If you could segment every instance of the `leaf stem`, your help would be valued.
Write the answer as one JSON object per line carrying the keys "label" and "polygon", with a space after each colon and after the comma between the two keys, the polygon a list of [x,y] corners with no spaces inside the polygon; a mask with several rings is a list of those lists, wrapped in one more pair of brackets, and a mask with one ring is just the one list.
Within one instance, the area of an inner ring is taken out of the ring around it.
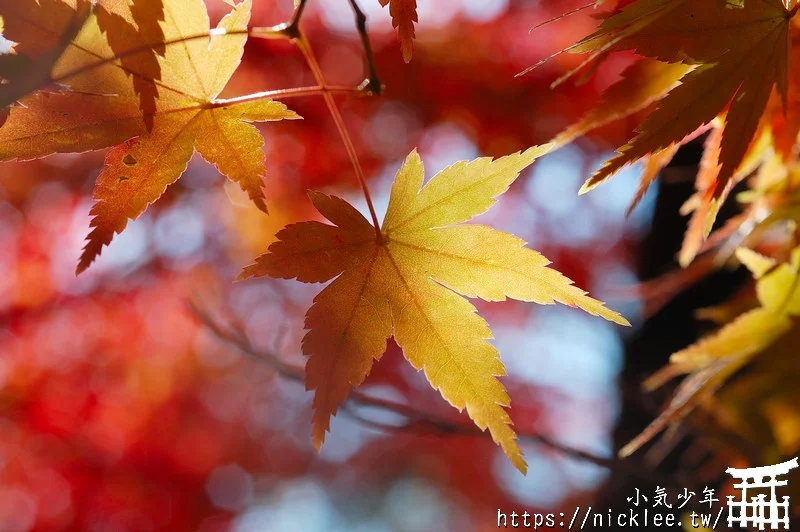
{"label": "leaf stem", "polygon": [[289,39],[278,26],[268,28],[251,28],[244,30],[232,30],[228,31],[216,28],[206,33],[199,33],[192,35],[187,35],[163,41],[144,44],[114,55],[110,57],[100,57],[95,61],[66,72],[50,79],[51,83],[61,83],[71,78],[90,71],[118,60],[151,50],[157,46],[170,46],[183,43],[224,36],[243,35],[261,39]]}
{"label": "leaf stem", "polygon": [[278,100],[306,96],[323,95],[327,93],[354,94],[358,94],[364,92],[360,87],[330,86],[323,87],[317,86],[311,86],[307,87],[298,87],[265,91],[245,95],[226,99],[217,99],[212,102],[212,107],[223,107],[228,105],[245,103],[259,100],[268,99]]}
{"label": "leaf stem", "polygon": [[[265,29],[264,38],[281,38],[281,36],[291,39],[302,53],[314,78],[318,85],[347,152],[357,177],[368,207],[376,233],[378,243],[383,241],[380,226],[368,186],[356,150],[334,98],[326,81],[322,70],[306,36],[299,26],[301,22],[308,0],[299,0],[291,20],[287,23]],[[349,0],[356,16],[356,23],[363,45],[369,70],[369,77],[361,87],[373,94],[379,94],[382,88],[378,78],[371,47],[366,30],[366,17],[360,9],[355,0]],[[262,36],[262,28],[252,28],[250,35],[257,38]]]}
{"label": "leaf stem", "polygon": [[[362,167],[352,140],[333,96],[328,90],[323,90],[322,95],[338,130],[354,169],[370,212],[379,243],[383,240],[377,216]],[[311,72],[319,86],[324,89],[328,87],[321,68],[305,35],[302,30],[298,30],[298,38],[294,41],[304,56]]]}

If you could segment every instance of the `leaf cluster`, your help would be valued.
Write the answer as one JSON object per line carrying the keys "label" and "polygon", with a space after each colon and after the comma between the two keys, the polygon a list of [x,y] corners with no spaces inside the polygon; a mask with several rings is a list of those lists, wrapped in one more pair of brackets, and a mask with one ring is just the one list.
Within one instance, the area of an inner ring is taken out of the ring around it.
{"label": "leaf cluster", "polygon": [[[585,66],[597,67],[611,54],[622,51],[633,52],[637,57],[588,114],[553,139],[558,147],[612,121],[641,114],[645,116],[628,142],[586,181],[580,193],[588,192],[608,179],[625,166],[642,160],[641,185],[632,201],[631,210],[682,146],[705,136],[703,154],[696,177],[696,192],[684,205],[681,212],[691,217],[677,261],[687,268],[700,253],[707,253],[716,266],[744,264],[753,274],[752,288],[714,309],[705,309],[698,314],[721,324],[716,332],[672,356],[670,364],[644,384],[650,390],[677,376],[687,374],[660,416],[620,453],[627,456],[666,427],[674,428],[691,412],[700,407],[720,413],[742,402],[725,401],[722,389],[734,376],[747,375],[751,369],[788,360],[774,352],[785,352],[786,338],[797,336],[799,251],[797,247],[798,207],[798,135],[800,131],[800,78],[796,64],[800,34],[797,1],[769,0],[709,0],[700,2],[683,0],[596,1],[594,8],[603,8],[595,31],[563,51],[586,56],[577,68],[556,81],[560,83]],[[712,233],[718,211],[736,185],[744,182],[748,189],[736,196],[743,212]],[[768,401],[761,399],[740,419],[739,430],[763,416]],[[797,451],[796,443],[782,450],[789,455]],[[760,380],[743,377],[738,383]],[[780,431],[773,419],[771,430]]]}

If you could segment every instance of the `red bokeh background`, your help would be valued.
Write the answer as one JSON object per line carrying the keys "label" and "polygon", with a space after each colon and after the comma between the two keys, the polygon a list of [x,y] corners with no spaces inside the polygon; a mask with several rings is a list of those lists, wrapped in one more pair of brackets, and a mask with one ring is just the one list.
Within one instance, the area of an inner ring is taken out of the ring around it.
{"label": "red bokeh background", "polygon": [[[73,272],[88,226],[91,189],[105,154],[58,155],[38,161],[0,165],[0,490],[0,522],[3,530],[473,530],[495,529],[497,508],[560,511],[590,499],[608,473],[531,442],[524,444],[532,468],[527,478],[514,471],[488,437],[382,432],[340,413],[320,456],[310,446],[310,395],[300,384],[277,377],[270,366],[227,345],[197,317],[190,303],[227,325],[240,328],[257,347],[298,365],[303,313],[319,287],[274,281],[231,284],[239,270],[264,250],[285,223],[316,217],[304,192],[316,188],[341,195],[364,209],[355,176],[335,127],[320,97],[286,100],[305,120],[262,126],[268,163],[267,194],[270,217],[259,212],[209,165],[197,158],[179,183],[111,245],[87,273],[76,279]],[[336,97],[381,211],[385,208],[391,178],[406,154],[418,146],[429,175],[458,159],[502,155],[546,141],[592,105],[630,59],[615,56],[590,78],[551,90],[548,84],[581,59],[565,53],[521,79],[516,74],[592,30],[591,11],[529,31],[539,23],[578,5],[571,1],[481,0],[420,0],[419,38],[412,63],[404,64],[388,14],[376,0],[359,0],[365,12],[385,93],[380,97]],[[617,378],[622,362],[620,331],[570,310],[511,302],[478,305],[493,327],[510,375],[511,413],[519,430],[536,431],[576,447],[610,456],[610,436],[619,408]],[[547,255],[557,268],[602,299],[616,285],[635,281],[631,268],[636,242],[647,232],[652,200],[626,220],[623,213],[636,181],[635,169],[589,197],[576,197],[579,184],[634,124],[624,121],[543,160],[525,174],[482,221],[516,233]],[[357,86],[364,78],[362,52],[347,0],[312,0],[303,23],[330,83]],[[223,96],[313,84],[311,75],[291,42],[250,41],[241,67]],[[370,377],[363,391],[466,423],[391,348]],[[272,25],[290,18],[291,0],[255,0],[253,25]],[[613,305],[637,322],[639,305],[612,301]],[[220,0],[206,1],[215,20],[230,7]],[[392,415],[373,411],[370,418],[391,424]]]}

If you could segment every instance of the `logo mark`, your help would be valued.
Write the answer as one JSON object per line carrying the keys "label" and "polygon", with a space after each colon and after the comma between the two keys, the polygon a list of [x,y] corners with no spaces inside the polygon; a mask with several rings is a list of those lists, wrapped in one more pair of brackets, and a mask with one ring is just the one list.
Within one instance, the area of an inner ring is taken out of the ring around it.
{"label": "logo mark", "polygon": [[[777,530],[782,524],[784,529],[789,529],[789,496],[783,496],[779,502],[775,489],[788,485],[788,480],[781,480],[777,478],[786,475],[791,470],[798,467],[798,457],[789,461],[774,465],[741,469],[729,468],[725,471],[740,482],[734,484],[734,488],[741,490],[741,499],[736,501],[733,495],[728,495],[728,526],[732,527],[736,522],[742,528],[746,528],[751,525],[763,531],[768,524],[770,529]],[[755,489],[764,490],[769,488],[769,497],[763,493],[748,498],[748,489]]]}

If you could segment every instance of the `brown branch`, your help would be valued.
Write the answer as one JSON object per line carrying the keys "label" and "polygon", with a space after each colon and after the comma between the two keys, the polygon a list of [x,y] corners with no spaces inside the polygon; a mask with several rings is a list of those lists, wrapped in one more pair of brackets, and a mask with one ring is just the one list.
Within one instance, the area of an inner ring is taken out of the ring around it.
{"label": "brown branch", "polygon": [[[443,437],[461,436],[476,437],[491,437],[488,433],[471,424],[455,423],[432,414],[417,409],[409,405],[371,396],[357,390],[352,390],[346,402],[342,406],[342,411],[357,421],[372,428],[386,432],[400,431],[420,435],[427,435]],[[626,474],[652,482],[656,481],[666,486],[681,489],[688,486],[686,479],[663,477],[656,472],[628,459],[601,456],[560,443],[548,436],[530,430],[518,432],[520,439],[536,443],[576,460],[590,463],[607,469],[620,471]],[[266,363],[277,374],[287,380],[304,384],[304,370],[300,367],[288,364],[272,352],[258,349],[254,347],[244,332],[235,327],[225,327],[215,320],[198,303],[190,302],[190,308],[200,321],[220,340],[252,358]],[[376,408],[402,416],[407,420],[396,425],[379,422],[365,417],[353,409],[353,403]]]}
{"label": "brown branch", "polygon": [[[368,77],[359,87],[370,95],[380,95],[383,88],[379,78],[372,48],[366,26],[366,16],[360,8],[356,0],[348,0],[355,15],[355,23],[362,45],[368,72]],[[300,23],[305,12],[308,0],[300,0],[290,21],[271,28],[267,38],[275,38],[275,34],[279,33],[286,38],[297,41],[302,39],[300,28]],[[251,35],[256,36],[255,32]]]}
{"label": "brown branch", "polygon": [[361,87],[371,94],[378,95],[382,93],[383,87],[380,81],[372,48],[366,26],[366,16],[360,8],[356,0],[349,0],[355,15],[356,28],[357,28],[361,41],[369,76],[364,82]]}

